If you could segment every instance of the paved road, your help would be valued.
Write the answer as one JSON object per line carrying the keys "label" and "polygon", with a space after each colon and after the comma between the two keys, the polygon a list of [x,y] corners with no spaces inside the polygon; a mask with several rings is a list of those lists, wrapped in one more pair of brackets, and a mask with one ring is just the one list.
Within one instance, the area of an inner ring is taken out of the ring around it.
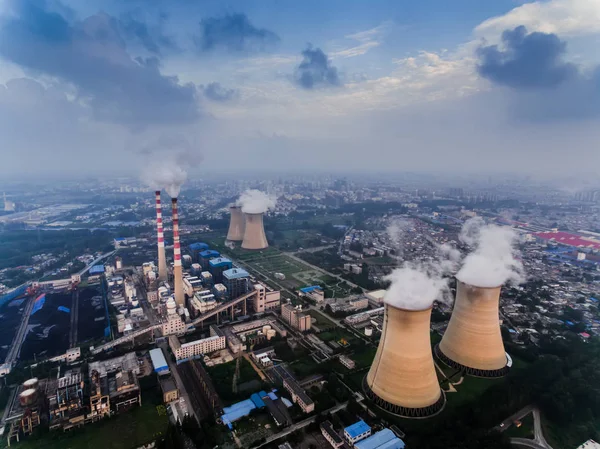
{"label": "paved road", "polygon": [[[255,448],[257,449],[272,442],[284,437],[288,435],[296,430],[303,428],[307,426],[311,423],[315,421],[318,415],[314,415],[287,428],[278,433],[271,436],[267,438],[265,442]],[[335,413],[347,406],[347,402],[342,403],[329,409],[322,414],[326,415],[328,413]]]}
{"label": "paved road", "polygon": [[516,420],[521,420],[526,416],[533,411],[533,406],[529,405],[518,411],[509,417],[504,420],[501,424],[495,427],[495,430],[502,432],[506,431],[507,429],[511,427]]}
{"label": "paved road", "polygon": [[545,449],[545,446],[542,445],[533,440],[522,438],[511,438],[510,441],[511,444],[516,446],[529,447],[535,449]]}
{"label": "paved road", "polygon": [[494,429],[503,432],[509,428],[517,420],[521,420],[530,413],[532,413],[534,422],[534,439],[518,438],[511,438],[510,440],[511,444],[516,445],[530,447],[536,449],[553,449],[547,442],[544,437],[541,424],[541,417],[538,409],[530,405],[520,410],[505,420],[498,426]]}

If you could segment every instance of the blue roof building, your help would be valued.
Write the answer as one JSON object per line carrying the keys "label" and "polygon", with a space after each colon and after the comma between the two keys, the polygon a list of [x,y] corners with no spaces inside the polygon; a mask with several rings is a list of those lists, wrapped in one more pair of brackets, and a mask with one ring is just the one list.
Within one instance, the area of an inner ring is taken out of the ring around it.
{"label": "blue roof building", "polygon": [[101,274],[105,272],[105,268],[103,264],[99,264],[101,265],[95,265],[90,268],[89,273],[90,275]]}
{"label": "blue roof building", "polygon": [[344,436],[349,443],[353,444],[370,436],[371,434],[371,428],[362,420],[361,420],[344,429]]}
{"label": "blue roof building", "polygon": [[209,245],[203,242],[197,242],[189,245],[190,250],[195,251],[203,251],[208,249],[209,247]]}
{"label": "blue roof building", "polygon": [[212,274],[214,283],[223,283],[223,273],[224,271],[232,269],[233,267],[232,261],[224,257],[219,257],[208,260],[208,271]]}
{"label": "blue roof building", "polygon": [[155,372],[160,373],[169,373],[169,368],[161,348],[156,348],[149,351],[151,359]]}
{"label": "blue roof building", "polygon": [[310,286],[302,288],[299,290],[303,293],[309,293],[316,290],[322,290],[322,287],[318,285],[313,285],[315,286]]}
{"label": "blue roof building", "polygon": [[230,259],[223,257],[218,257],[211,259],[209,262],[209,266],[212,267],[221,267],[226,266],[228,265],[230,270],[232,267],[232,262]]}
{"label": "blue roof building", "polygon": [[249,273],[245,270],[240,268],[233,268],[223,272],[224,277],[228,279],[234,279],[245,278],[249,277]]}
{"label": "blue roof building", "polygon": [[230,299],[234,299],[247,293],[249,288],[249,276],[248,272],[242,269],[238,268],[233,268],[228,270],[223,271],[223,283],[227,289],[227,294]]}
{"label": "blue roof building", "polygon": [[403,449],[405,446],[404,442],[398,438],[396,436],[390,429],[385,428],[371,436],[355,444],[355,449]]}

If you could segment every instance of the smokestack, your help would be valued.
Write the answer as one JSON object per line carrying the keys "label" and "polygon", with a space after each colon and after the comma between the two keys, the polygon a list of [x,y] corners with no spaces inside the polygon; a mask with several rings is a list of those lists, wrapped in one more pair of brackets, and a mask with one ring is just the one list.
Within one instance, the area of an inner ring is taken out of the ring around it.
{"label": "smokestack", "polygon": [[162,216],[161,195],[160,189],[155,192],[156,200],[156,217],[157,225],[158,247],[158,281],[168,281],[168,276],[165,249],[164,236]]}
{"label": "smokestack", "polygon": [[467,374],[479,377],[500,377],[506,375],[509,369],[500,329],[499,312],[499,300],[501,287],[481,287],[467,284],[457,279],[457,292],[453,312],[447,329],[440,343],[435,349],[436,355],[446,364],[453,368],[462,370]]}
{"label": "smokestack", "polygon": [[178,213],[177,198],[172,198],[172,216],[173,230],[174,252],[174,279],[175,301],[178,306],[185,306],[185,299],[183,285],[183,277],[181,256],[179,232],[179,222]]}
{"label": "smokestack", "polygon": [[244,237],[245,225],[244,217],[242,213],[241,206],[234,205],[229,208],[230,212],[230,221],[229,228],[227,236],[227,241],[242,241]]}
{"label": "smokestack", "polygon": [[409,418],[426,418],[439,413],[445,405],[445,396],[439,385],[432,354],[430,339],[430,325],[431,307],[421,310],[411,310],[399,308],[386,304],[383,332],[376,355],[368,374],[363,381],[363,387],[368,397],[379,407],[390,413]]}
{"label": "smokestack", "polygon": [[241,247],[244,249],[257,250],[268,248],[268,244],[264,230],[263,221],[263,213],[245,213],[245,228],[243,240]]}

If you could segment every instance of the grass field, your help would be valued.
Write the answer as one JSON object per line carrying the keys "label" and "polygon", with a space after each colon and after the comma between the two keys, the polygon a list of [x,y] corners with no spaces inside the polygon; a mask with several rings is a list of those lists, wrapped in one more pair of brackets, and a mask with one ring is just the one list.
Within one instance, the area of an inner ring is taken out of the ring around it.
{"label": "grass field", "polygon": [[375,356],[378,347],[365,346],[359,351],[355,351],[348,356],[355,361],[357,369],[364,368],[370,366]]}
{"label": "grass field", "polygon": [[332,327],[336,327],[336,323],[331,320],[328,318],[323,314],[315,310],[310,309],[312,310],[309,311],[310,316],[316,320],[316,323],[314,323],[317,327],[326,328]]}
{"label": "grass field", "polygon": [[[153,395],[146,391],[142,395],[142,406],[97,423],[89,424],[79,429],[66,433],[59,431],[48,432],[42,435],[22,439],[16,446],[20,449],[131,449],[153,441],[166,431],[168,424],[167,414],[160,416],[156,407],[162,402],[159,394]],[[6,447],[6,439],[2,438],[0,442],[0,447]]]}

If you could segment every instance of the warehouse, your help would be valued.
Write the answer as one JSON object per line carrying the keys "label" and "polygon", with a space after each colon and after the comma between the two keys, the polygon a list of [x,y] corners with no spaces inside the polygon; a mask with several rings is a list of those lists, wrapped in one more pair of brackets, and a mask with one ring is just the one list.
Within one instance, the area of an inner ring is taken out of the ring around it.
{"label": "warehouse", "polygon": [[151,350],[150,351],[150,355],[154,370],[157,374],[162,375],[169,373],[169,368],[161,348],[156,348]]}

